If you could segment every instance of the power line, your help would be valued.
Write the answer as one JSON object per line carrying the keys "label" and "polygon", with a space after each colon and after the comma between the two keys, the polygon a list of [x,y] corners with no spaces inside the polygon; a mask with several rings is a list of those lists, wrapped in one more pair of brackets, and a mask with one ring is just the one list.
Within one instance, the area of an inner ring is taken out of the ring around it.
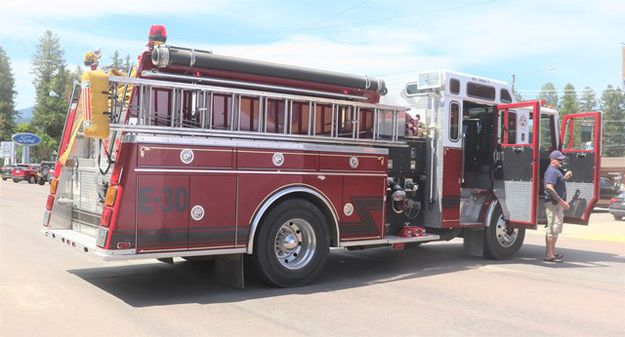
{"label": "power line", "polygon": [[[341,11],[335,13],[323,19],[300,28],[290,32],[290,33],[282,35],[277,38],[273,40],[267,43],[272,43],[278,41],[295,34],[309,29],[314,26],[327,21],[344,14],[357,8],[360,7],[369,2],[368,0],[359,3],[353,6]],[[244,51],[244,53],[254,50],[265,46],[257,46]]]}

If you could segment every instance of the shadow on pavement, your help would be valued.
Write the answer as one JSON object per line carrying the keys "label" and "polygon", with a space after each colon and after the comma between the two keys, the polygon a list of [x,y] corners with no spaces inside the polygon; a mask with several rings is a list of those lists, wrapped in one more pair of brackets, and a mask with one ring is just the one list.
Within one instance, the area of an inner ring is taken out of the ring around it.
{"label": "shadow on pavement", "polygon": [[525,244],[513,260],[497,261],[464,255],[461,243],[452,243],[430,244],[398,251],[382,248],[351,252],[339,250],[331,252],[325,269],[313,285],[298,288],[280,289],[267,286],[254,277],[246,277],[246,288],[242,290],[221,285],[216,282],[212,262],[178,262],[172,265],[161,263],[151,263],[123,266],[69,270],[73,274],[116,297],[134,307],[142,307],[193,303],[206,304],[240,302],[252,299],[281,296],[291,294],[308,294],[332,291],[443,274],[478,268],[487,265],[534,265],[547,268],[587,268],[602,267],[617,263],[625,263],[625,259],[614,254],[568,249],[559,249],[565,256],[565,263],[557,264],[543,262],[544,246]]}

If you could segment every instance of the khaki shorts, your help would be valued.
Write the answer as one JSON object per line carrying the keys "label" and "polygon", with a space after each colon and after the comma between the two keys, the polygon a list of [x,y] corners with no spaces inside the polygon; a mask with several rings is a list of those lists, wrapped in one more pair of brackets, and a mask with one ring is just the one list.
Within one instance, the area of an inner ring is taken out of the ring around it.
{"label": "khaki shorts", "polygon": [[545,204],[548,225],[547,228],[546,236],[550,238],[557,238],[560,233],[562,232],[564,211],[563,207],[559,204],[554,205],[551,201],[547,201]]}

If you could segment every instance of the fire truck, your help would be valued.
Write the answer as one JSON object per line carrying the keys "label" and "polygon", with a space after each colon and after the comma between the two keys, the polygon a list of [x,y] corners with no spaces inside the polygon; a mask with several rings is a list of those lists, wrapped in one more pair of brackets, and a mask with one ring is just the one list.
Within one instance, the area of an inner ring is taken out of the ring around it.
{"label": "fire truck", "polygon": [[[546,222],[543,200],[542,178],[549,163],[549,153],[557,148],[568,156],[568,169],[575,173],[567,183],[571,207],[564,216],[567,223],[587,224],[598,194],[601,116],[597,111],[565,116],[560,124],[557,112],[538,101],[515,102],[508,83],[451,71],[421,72],[402,89],[403,105],[380,104],[387,90],[384,80],[225,56],[206,51],[167,45],[165,27],[152,26],[148,45],[129,74],[108,73],[92,68],[74,88],[43,219],[43,232],[48,236],[104,260],[155,259],[172,263],[174,258],[214,257],[218,281],[243,287],[245,266],[252,264],[266,283],[281,287],[299,286],[311,282],[322,270],[331,248],[356,249],[387,247],[396,248],[462,237],[466,252],[498,260],[512,257],[522,246],[526,231]],[[407,132],[406,121],[419,114],[419,133]]]}

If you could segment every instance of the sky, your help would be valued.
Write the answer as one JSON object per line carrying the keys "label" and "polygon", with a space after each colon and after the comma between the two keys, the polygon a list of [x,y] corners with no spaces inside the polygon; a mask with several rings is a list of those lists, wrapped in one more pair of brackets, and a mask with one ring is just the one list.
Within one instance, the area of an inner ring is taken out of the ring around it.
{"label": "sky", "polygon": [[179,0],[172,1],[136,0],[79,1],[69,0],[0,0],[0,44],[10,57],[17,90],[16,109],[34,106],[35,91],[32,84],[31,61],[40,37],[49,29],[60,38],[66,62],[72,68],[81,63],[85,52],[100,48],[103,56],[100,64],[106,64],[115,50],[134,59],[145,47],[150,24],[166,25],[169,44],[212,51],[220,54],[383,78],[389,89],[389,100],[395,103],[404,84],[416,79],[416,73],[436,69],[449,69],[509,82],[515,73],[517,89],[525,99],[535,98],[544,83],[553,82],[560,93],[565,84],[572,82],[579,94],[588,85],[600,94],[608,85],[622,86],[622,45],[625,41],[625,0],[477,0],[431,1],[409,0],[330,1],[214,0],[207,1]]}

